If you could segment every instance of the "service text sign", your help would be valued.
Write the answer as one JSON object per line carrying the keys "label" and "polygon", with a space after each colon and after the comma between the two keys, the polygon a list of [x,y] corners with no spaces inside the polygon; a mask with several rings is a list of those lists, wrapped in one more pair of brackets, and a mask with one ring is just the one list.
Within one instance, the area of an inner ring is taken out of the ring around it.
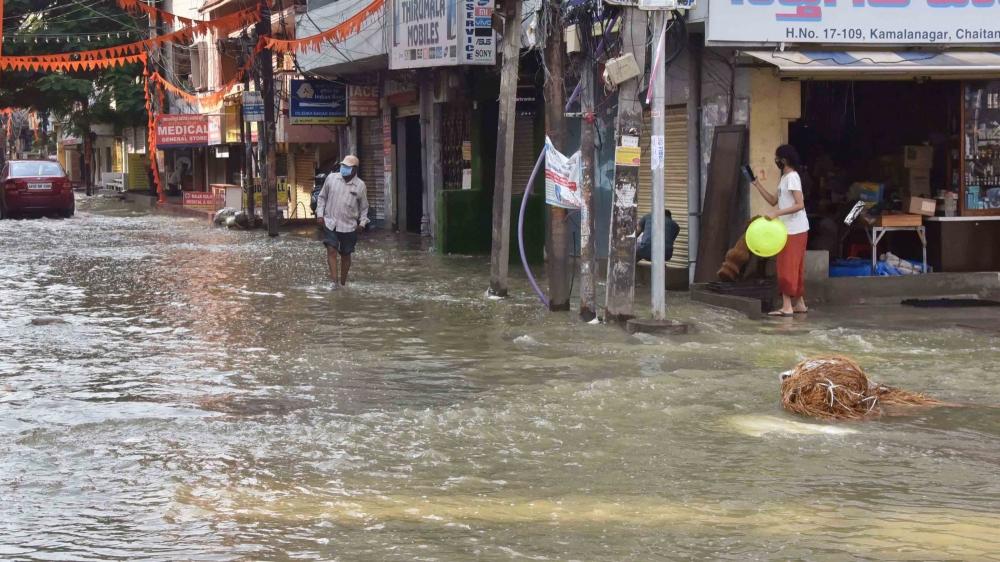
{"label": "service text sign", "polygon": [[492,19],[494,11],[494,0],[392,0],[392,24],[390,32],[390,69],[399,69],[463,65],[491,65],[496,63],[495,33],[492,28]]}
{"label": "service text sign", "polygon": [[764,43],[888,44],[896,45],[961,43],[968,44],[1000,43],[1000,0],[709,0],[708,37],[709,42]]}

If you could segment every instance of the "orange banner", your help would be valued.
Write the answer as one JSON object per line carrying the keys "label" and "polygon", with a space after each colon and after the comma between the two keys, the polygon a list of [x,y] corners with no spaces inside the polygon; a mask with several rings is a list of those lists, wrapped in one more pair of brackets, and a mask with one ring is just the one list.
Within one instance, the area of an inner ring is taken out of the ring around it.
{"label": "orange banner", "polygon": [[321,33],[299,39],[287,40],[264,38],[265,46],[275,51],[287,53],[294,52],[318,51],[323,42],[339,42],[359,32],[364,21],[375,15],[384,8],[384,0],[373,0],[370,4],[354,15],[337,25]]}

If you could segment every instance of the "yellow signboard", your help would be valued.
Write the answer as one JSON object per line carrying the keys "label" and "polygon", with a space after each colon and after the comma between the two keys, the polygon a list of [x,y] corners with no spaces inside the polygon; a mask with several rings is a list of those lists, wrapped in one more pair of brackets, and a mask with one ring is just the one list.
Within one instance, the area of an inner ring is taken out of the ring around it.
{"label": "yellow signboard", "polygon": [[127,188],[130,191],[149,191],[150,187],[149,176],[148,172],[149,168],[149,157],[147,154],[131,153],[128,156]]}
{"label": "yellow signboard", "polygon": [[[277,182],[277,195],[279,208],[287,208],[290,196],[290,185],[286,178],[279,178]],[[263,205],[263,199],[261,187],[259,180],[255,182],[254,191],[254,196],[255,208],[260,209]],[[243,202],[245,208],[246,205],[246,194],[244,191]]]}
{"label": "yellow signboard", "polygon": [[615,162],[616,166],[640,166],[641,160],[641,149],[637,146],[617,146],[615,153]]}

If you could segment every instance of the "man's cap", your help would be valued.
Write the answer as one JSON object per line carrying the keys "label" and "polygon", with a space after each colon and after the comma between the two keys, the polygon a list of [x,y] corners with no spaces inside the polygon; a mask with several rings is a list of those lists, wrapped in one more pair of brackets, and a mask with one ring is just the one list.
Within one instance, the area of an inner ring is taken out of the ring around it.
{"label": "man's cap", "polygon": [[340,163],[347,166],[356,167],[359,165],[359,160],[356,156],[352,155],[347,155]]}

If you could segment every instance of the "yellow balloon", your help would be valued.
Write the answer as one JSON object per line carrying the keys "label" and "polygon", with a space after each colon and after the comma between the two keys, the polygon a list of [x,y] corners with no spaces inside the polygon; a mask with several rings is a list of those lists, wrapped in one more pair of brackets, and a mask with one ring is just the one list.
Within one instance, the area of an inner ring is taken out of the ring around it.
{"label": "yellow balloon", "polygon": [[784,247],[787,241],[788,235],[786,226],[781,220],[777,219],[770,220],[764,217],[759,217],[750,224],[745,234],[745,240],[750,251],[760,257],[771,257],[777,255]]}

